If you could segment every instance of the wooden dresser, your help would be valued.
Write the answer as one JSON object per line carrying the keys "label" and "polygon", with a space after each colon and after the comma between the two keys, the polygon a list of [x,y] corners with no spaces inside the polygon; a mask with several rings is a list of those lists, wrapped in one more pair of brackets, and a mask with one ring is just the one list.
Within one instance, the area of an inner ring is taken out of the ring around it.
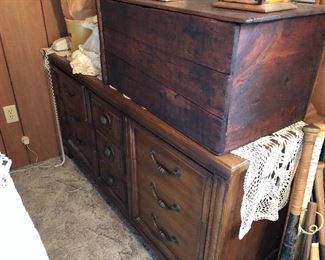
{"label": "wooden dresser", "polygon": [[280,220],[276,222],[262,221],[253,224],[251,231],[240,241],[238,235],[240,224],[240,209],[243,191],[243,182],[248,162],[230,154],[219,156],[214,155],[171,127],[112,87],[105,85],[95,78],[81,75],[72,75],[69,63],[63,58],[53,55],[51,57],[53,77],[65,147],[89,178],[96,182],[101,189],[143,236],[162,259],[271,259],[275,256],[280,240],[286,211],[282,209]]}

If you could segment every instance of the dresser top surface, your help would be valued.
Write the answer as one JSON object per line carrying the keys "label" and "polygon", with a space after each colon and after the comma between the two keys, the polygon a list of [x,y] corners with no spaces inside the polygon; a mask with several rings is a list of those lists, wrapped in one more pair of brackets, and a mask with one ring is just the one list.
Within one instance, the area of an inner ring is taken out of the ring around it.
{"label": "dresser top surface", "polygon": [[59,68],[70,76],[76,79],[86,85],[88,89],[92,90],[96,94],[115,107],[145,128],[152,131],[164,140],[169,140],[169,143],[190,157],[197,158],[198,161],[214,174],[217,168],[218,172],[223,178],[228,179],[233,174],[244,172],[248,167],[248,161],[233,154],[227,154],[219,156],[213,154],[168,125],[149,112],[125,97],[119,92],[102,83],[103,82],[95,77],[78,74],[73,76],[69,61],[65,58],[54,54],[50,56],[52,64]]}
{"label": "dresser top surface", "polygon": [[173,0],[169,2],[163,2],[155,0],[120,0],[118,1],[136,5],[155,8],[165,10],[211,18],[222,21],[244,24],[259,23],[291,18],[308,16],[321,14],[325,14],[325,6],[319,6],[308,4],[297,4],[298,8],[294,10],[266,13],[260,13],[236,10],[225,9],[212,7],[213,0]]}

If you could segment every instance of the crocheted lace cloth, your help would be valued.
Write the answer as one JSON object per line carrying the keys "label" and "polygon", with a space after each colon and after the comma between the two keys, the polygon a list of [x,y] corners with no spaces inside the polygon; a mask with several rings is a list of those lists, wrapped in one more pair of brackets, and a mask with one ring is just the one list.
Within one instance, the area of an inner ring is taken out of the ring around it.
{"label": "crocheted lace cloth", "polygon": [[11,160],[7,157],[4,155],[0,153],[0,190],[5,188],[8,185],[9,171],[11,164]]}
{"label": "crocheted lace cloth", "polygon": [[302,129],[305,124],[304,122],[298,122],[268,136],[263,137],[249,144],[232,151],[231,153],[251,161],[245,177],[244,184],[244,194],[241,209],[241,225],[239,233],[239,239],[242,239],[250,229],[253,221],[264,219],[275,221],[279,218],[278,211],[286,205],[290,194],[290,188],[294,173],[300,157],[303,134]]}

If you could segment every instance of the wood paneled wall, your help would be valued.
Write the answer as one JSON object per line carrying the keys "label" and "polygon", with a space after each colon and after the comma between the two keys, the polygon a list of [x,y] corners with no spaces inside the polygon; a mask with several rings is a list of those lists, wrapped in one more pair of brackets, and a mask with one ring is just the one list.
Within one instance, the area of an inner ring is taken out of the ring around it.
{"label": "wood paneled wall", "polygon": [[28,155],[25,147],[20,143],[20,137],[23,136],[23,131],[22,126],[20,122],[10,123],[12,124],[7,124],[1,107],[13,104],[17,104],[12,86],[11,78],[8,69],[7,63],[6,54],[3,47],[1,35],[0,36],[0,93],[1,91],[0,100],[0,125],[1,133],[3,141],[5,147],[5,151],[14,161],[16,166],[20,166],[28,163],[29,161]]}
{"label": "wood paneled wall", "polygon": [[42,8],[43,10],[45,27],[47,35],[48,43],[50,44],[55,40],[61,37],[66,35],[66,28],[63,14],[61,10],[60,1],[58,0],[41,0]]}
{"label": "wood paneled wall", "polygon": [[5,154],[6,154],[6,150],[4,144],[2,136],[2,134],[0,131],[0,153]]}
{"label": "wood paneled wall", "polygon": [[[60,1],[50,0],[0,0],[0,34],[1,38],[0,59],[0,128],[5,149],[9,157],[13,159],[13,167],[19,167],[34,162],[34,158],[20,141],[23,135],[29,136],[31,142],[30,146],[38,155],[40,160],[44,160],[58,155],[58,146],[56,129],[48,86],[47,78],[43,66],[43,61],[40,50],[42,47],[46,47],[54,40],[60,37],[64,32],[64,21],[60,12]],[[16,123],[6,124],[2,110],[2,106],[16,104],[19,113],[20,121]]]}

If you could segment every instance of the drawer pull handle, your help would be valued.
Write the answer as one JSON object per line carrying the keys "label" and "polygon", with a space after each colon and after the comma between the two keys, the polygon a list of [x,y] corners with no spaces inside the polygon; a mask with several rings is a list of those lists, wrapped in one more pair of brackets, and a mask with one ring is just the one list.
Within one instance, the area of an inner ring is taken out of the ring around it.
{"label": "drawer pull handle", "polygon": [[106,183],[110,186],[112,186],[115,182],[114,177],[110,176],[106,178],[105,177]]}
{"label": "drawer pull handle", "polygon": [[110,159],[111,157],[112,159],[114,155],[114,151],[112,147],[110,146],[106,146],[104,150],[104,153],[106,157]]}
{"label": "drawer pull handle", "polygon": [[65,90],[65,95],[68,97],[74,97],[76,94],[75,93],[68,90],[66,92]]}
{"label": "drawer pull handle", "polygon": [[104,114],[100,116],[100,121],[102,125],[106,126],[110,126],[112,122],[111,117],[109,115],[105,114]]}
{"label": "drawer pull handle", "polygon": [[78,123],[81,122],[81,117],[77,117],[73,116],[71,117],[73,121]]}
{"label": "drawer pull handle", "polygon": [[150,185],[150,189],[156,199],[159,206],[160,207],[164,209],[173,211],[180,212],[180,207],[177,203],[176,205],[175,203],[169,206],[165,201],[160,198],[157,192],[157,190],[155,184],[151,182]]}
{"label": "drawer pull handle", "polygon": [[151,212],[151,217],[153,221],[154,226],[156,229],[161,238],[164,240],[178,244],[179,243],[178,239],[174,236],[173,235],[169,235],[166,231],[161,228],[157,221],[157,217],[152,213]]}
{"label": "drawer pull handle", "polygon": [[84,146],[86,145],[86,142],[85,142],[76,135],[75,136],[76,140],[79,145]]}
{"label": "drawer pull handle", "polygon": [[179,168],[177,167],[172,171],[168,170],[165,166],[158,162],[155,155],[156,153],[153,149],[150,153],[150,156],[152,160],[153,160],[156,165],[158,172],[159,175],[164,176],[173,176],[177,177],[181,176],[181,172]]}

